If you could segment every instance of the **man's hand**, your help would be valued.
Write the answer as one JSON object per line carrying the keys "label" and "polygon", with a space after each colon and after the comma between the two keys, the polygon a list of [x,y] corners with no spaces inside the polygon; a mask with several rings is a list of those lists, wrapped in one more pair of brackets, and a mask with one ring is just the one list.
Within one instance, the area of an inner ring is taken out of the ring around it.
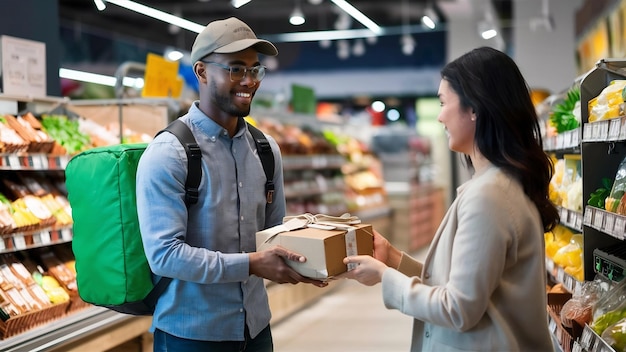
{"label": "man's hand", "polygon": [[298,262],[305,262],[306,258],[299,254],[288,250],[282,247],[278,246],[266,250],[249,254],[250,266],[250,274],[270,280],[281,284],[286,283],[296,284],[300,282],[312,284],[319,287],[325,287],[329,284],[322,281],[316,280],[302,276],[286,264],[285,260],[290,260]]}

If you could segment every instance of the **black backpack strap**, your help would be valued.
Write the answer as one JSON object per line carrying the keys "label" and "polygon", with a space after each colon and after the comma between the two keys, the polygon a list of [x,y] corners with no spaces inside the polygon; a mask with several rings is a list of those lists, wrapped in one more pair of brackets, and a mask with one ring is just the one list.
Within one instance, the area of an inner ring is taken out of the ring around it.
{"label": "black backpack strap", "polygon": [[188,207],[198,202],[199,194],[199,187],[202,175],[201,164],[202,155],[201,150],[188,126],[177,118],[169,124],[164,130],[160,131],[157,135],[164,131],[167,131],[175,135],[183,146],[187,154],[188,164],[188,173],[185,185],[186,194],[185,195],[185,202]]}
{"label": "black backpack strap", "polygon": [[264,133],[252,125],[248,123],[248,128],[254,139],[259,157],[261,161],[267,181],[265,187],[267,203],[272,203],[275,189],[275,186],[273,180],[275,161],[271,146]]}

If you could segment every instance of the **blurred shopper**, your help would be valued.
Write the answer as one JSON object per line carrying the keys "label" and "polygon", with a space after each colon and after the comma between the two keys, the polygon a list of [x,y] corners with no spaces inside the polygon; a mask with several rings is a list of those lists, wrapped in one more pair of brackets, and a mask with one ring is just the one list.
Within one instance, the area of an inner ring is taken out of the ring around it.
{"label": "blurred shopper", "polygon": [[300,276],[286,264],[285,260],[306,260],[302,256],[279,247],[256,253],[255,232],[282,223],[285,212],[281,153],[275,140],[268,136],[273,152],[276,166],[273,181],[276,188],[272,203],[268,203],[265,190],[265,176],[254,142],[244,119],[249,113],[252,99],[265,73],[265,67],[260,64],[258,54],[277,55],[277,50],[272,43],[258,38],[246,24],[235,18],[211,22],[196,38],[191,53],[193,69],[199,83],[199,101],[194,102],[187,113],[180,118],[193,132],[202,152],[202,179],[199,189],[199,201],[188,209],[185,204],[185,182],[187,174],[186,151],[175,136],[169,133],[161,133],[150,144],[141,158],[137,175],[137,197],[139,221],[147,259],[155,275],[174,278],[159,299],[155,310],[151,329],[154,333],[154,351],[253,351],[263,352],[274,351],[270,325],[270,311],[263,278],[280,283],[308,282],[322,287],[326,284]]}
{"label": "blurred shopper", "polygon": [[546,280],[543,234],[558,223],[558,212],[548,199],[548,187],[552,172],[552,163],[543,150],[538,120],[525,80],[513,60],[503,53],[492,48],[482,47],[470,51],[443,67],[438,94],[442,108],[437,120],[445,127],[450,149],[464,155],[473,178],[457,188],[457,195],[436,233],[423,263],[417,261],[394,247],[380,234],[376,232],[374,256],[352,256],[345,259],[346,263],[358,263],[357,268],[343,275],[370,286],[382,282],[383,304],[415,318],[411,351],[553,351],[553,345],[547,323]]}

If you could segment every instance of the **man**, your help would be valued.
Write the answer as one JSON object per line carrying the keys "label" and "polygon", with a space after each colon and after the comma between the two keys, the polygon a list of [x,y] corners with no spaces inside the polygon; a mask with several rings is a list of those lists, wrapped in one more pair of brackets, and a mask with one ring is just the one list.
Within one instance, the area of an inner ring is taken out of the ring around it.
{"label": "man", "polygon": [[140,160],[137,175],[137,202],[139,219],[146,255],[154,275],[174,278],[159,299],[155,310],[151,329],[154,333],[154,351],[273,351],[273,344],[269,325],[270,311],[263,278],[280,283],[310,283],[323,287],[324,283],[303,277],[289,267],[284,260],[305,261],[304,257],[280,247],[256,253],[255,233],[262,229],[280,224],[285,213],[281,152],[275,140],[268,136],[274,155],[276,165],[273,180],[276,187],[273,202],[268,204],[265,191],[265,177],[255,144],[244,120],[249,113],[252,99],[266,71],[259,61],[258,54],[277,55],[277,49],[270,42],[258,39],[246,24],[235,17],[211,22],[197,37],[192,47],[191,58],[194,72],[199,82],[199,98],[180,119],[191,129],[202,151],[202,178],[198,203],[187,208],[184,201],[187,166],[186,154],[180,142],[171,133],[162,133],[151,142]]}

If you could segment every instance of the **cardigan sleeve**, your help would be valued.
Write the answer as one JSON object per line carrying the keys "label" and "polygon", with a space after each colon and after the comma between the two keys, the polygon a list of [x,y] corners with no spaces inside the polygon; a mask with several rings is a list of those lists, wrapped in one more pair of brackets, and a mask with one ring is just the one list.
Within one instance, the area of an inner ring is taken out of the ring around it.
{"label": "cardigan sleeve", "polygon": [[421,277],[423,267],[423,263],[416,260],[406,253],[402,251],[402,256],[399,264],[397,270],[409,277],[415,276],[417,277]]}

